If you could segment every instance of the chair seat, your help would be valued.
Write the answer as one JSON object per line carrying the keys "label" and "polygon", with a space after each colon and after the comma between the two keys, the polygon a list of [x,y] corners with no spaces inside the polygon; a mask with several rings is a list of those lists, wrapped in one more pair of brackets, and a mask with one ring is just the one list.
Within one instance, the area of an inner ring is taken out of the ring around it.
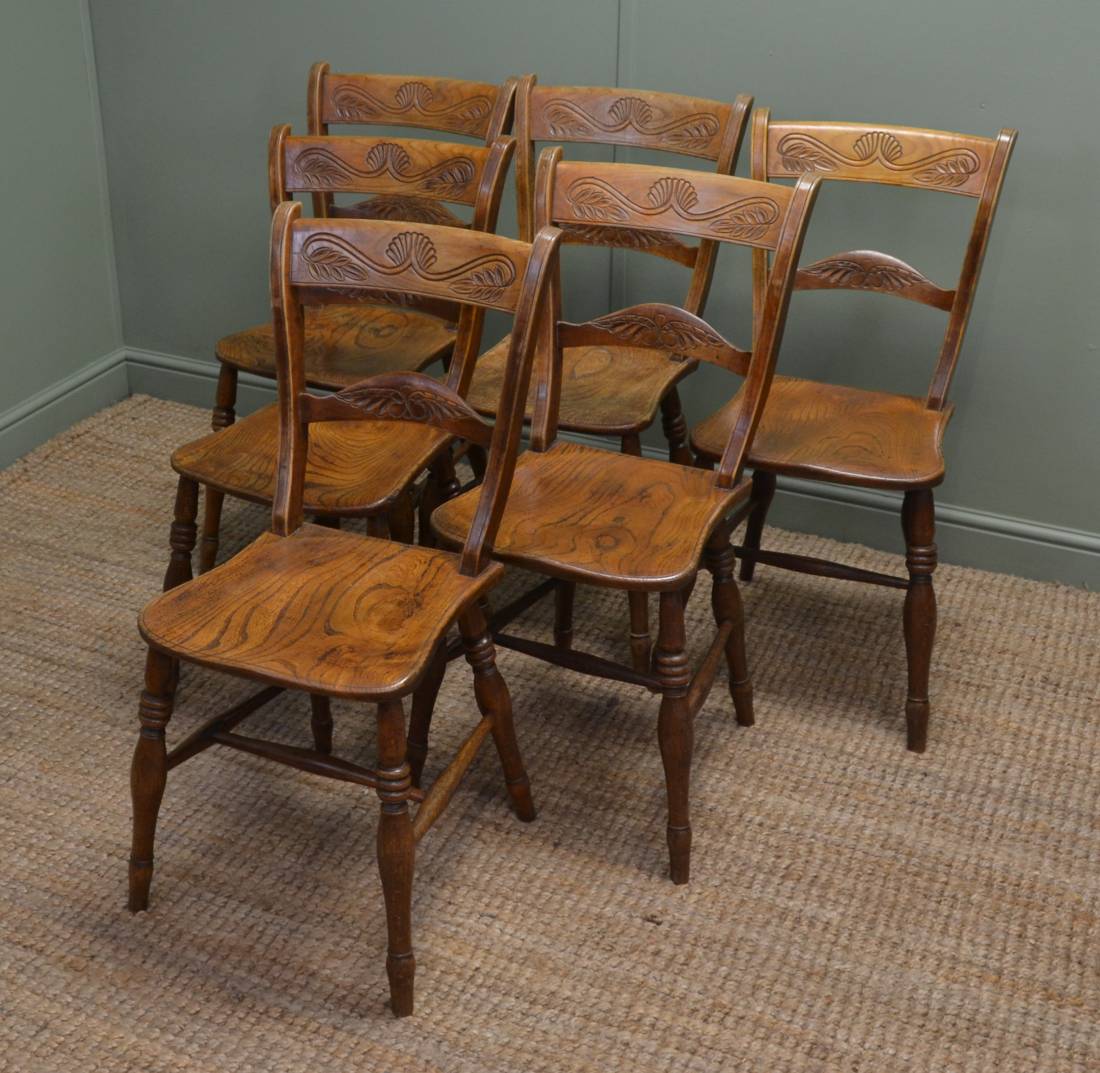
{"label": "chair seat", "polygon": [[[734,489],[718,489],[712,472],[559,441],[546,452],[527,452],[519,458],[493,551],[495,558],[542,573],[621,589],[664,590],[680,587],[695,574],[707,539],[717,522],[750,491],[747,480]],[[478,501],[476,489],[440,505],[432,515],[432,525],[443,541],[455,547],[465,540]]]}
{"label": "chair seat", "polygon": [[[941,439],[954,407],[939,411],[928,410],[922,399],[777,376],[774,381],[749,455],[749,465],[780,474],[883,489],[902,489],[937,485],[945,475]],[[691,440],[697,452],[713,458],[721,455],[740,408],[741,394],[696,427]]]}
{"label": "chair seat", "polygon": [[[338,390],[376,373],[395,371],[418,371],[449,354],[454,342],[454,329],[439,319],[424,313],[391,307],[353,307],[326,305],[305,307],[305,380],[310,386]],[[247,371],[270,377],[275,376],[275,352],[273,327],[270,322],[222,338],[216,345],[216,354],[221,361]]]}
{"label": "chair seat", "polygon": [[[677,382],[695,369],[696,361],[679,359],[668,353],[633,347],[584,346],[564,349],[559,426],[566,430],[598,434],[619,435],[642,431],[654,421],[662,398]],[[468,400],[479,413],[493,415],[499,402],[510,338],[506,338],[482,355],[477,362]],[[533,376],[526,417],[529,421],[533,414],[535,385]]]}
{"label": "chair seat", "polygon": [[295,689],[357,699],[376,699],[406,693],[417,684],[437,643],[460,612],[502,576],[503,569],[495,563],[475,578],[459,574],[459,558],[450,552],[411,546],[307,524],[285,538],[268,532],[223,565],[169,591],[148,604],[139,617],[139,628],[146,641],[160,650],[192,662]]}
{"label": "chair seat", "polygon": [[[452,439],[448,434],[418,423],[374,421],[317,422],[310,426],[303,504],[306,513],[358,516],[386,511],[405,488]],[[179,447],[170,460],[176,472],[240,498],[266,504],[274,499],[279,429],[277,405],[268,406],[226,428]]]}

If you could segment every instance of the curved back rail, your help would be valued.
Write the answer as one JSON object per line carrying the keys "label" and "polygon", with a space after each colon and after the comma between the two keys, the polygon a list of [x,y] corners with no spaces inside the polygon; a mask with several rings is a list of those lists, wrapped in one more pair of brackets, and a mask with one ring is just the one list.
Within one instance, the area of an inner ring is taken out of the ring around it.
{"label": "curved back rail", "polygon": [[[272,529],[284,536],[300,526],[309,425],[312,421],[376,419],[421,422],[489,448],[489,462],[474,520],[462,553],[461,570],[469,575],[479,573],[488,562],[514,470],[530,377],[537,320],[544,312],[544,297],[556,266],[560,232],[552,227],[540,230],[533,245],[485,233],[438,226],[374,220],[302,219],[298,202],[284,202],[272,217],[271,286],[276,336],[280,426],[279,460]],[[392,285],[408,293],[512,313],[514,323],[497,421],[492,427],[469,406],[457,388],[417,373],[381,374],[323,399],[305,392],[303,302],[326,290],[337,294],[342,302],[371,301],[378,290]]]}
{"label": "curved back rail", "polygon": [[[841,252],[807,266],[797,273],[796,289],[860,290],[888,294],[940,309],[950,315],[926,401],[929,409],[942,410],[957,363],[1006,170],[1016,138],[1016,131],[1003,128],[995,139],[916,128],[848,123],[772,121],[768,109],[757,109],[752,120],[751,175],[762,181],[810,174],[837,181],[870,182],[913,189],[925,189],[975,198],[978,202],[959,278],[953,290],[937,285],[912,266],[889,254],[866,250]],[[769,268],[767,253],[759,250],[753,256],[754,314],[763,309]]]}
{"label": "curved back rail", "polygon": [[[730,174],[736,163],[752,103],[752,97],[743,95],[728,103],[668,93],[608,87],[538,86],[535,75],[528,75],[519,81],[516,104],[517,168],[517,201],[521,235],[528,236],[534,228],[535,142],[582,143],[633,147],[683,154],[714,162],[717,174]],[[632,249],[671,260],[693,270],[684,307],[697,314],[702,311],[713,274],[717,245],[707,238],[696,245],[683,243],[674,233],[652,229],[608,228],[595,218],[572,221],[564,227],[564,242]]]}
{"label": "curved back rail", "polygon": [[663,304],[640,304],[579,325],[561,322],[559,294],[552,285],[549,304],[552,314],[544,323],[532,439],[534,449],[545,449],[556,436],[563,347],[591,342],[664,349],[712,363],[745,377],[742,404],[715,477],[721,487],[730,487],[739,479],[770,386],[806,227],[819,182],[806,176],[793,188],[736,177],[640,165],[567,162],[561,159],[562,151],[555,146],[542,152],[536,184],[535,220],[538,225],[564,225],[577,220],[596,220],[605,228],[664,232],[761,249],[774,254],[775,262],[769,279],[753,351],[740,350],[691,310]]}

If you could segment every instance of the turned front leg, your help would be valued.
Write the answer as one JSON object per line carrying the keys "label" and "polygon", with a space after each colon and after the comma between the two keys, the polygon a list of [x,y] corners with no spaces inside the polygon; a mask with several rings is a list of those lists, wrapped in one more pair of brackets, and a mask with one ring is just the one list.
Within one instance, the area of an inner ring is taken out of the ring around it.
{"label": "turned front leg", "polygon": [[223,362],[220,367],[216,393],[216,401],[212,416],[211,426],[215,432],[232,425],[235,421],[235,406],[238,384],[238,367]]}
{"label": "turned front leg", "polygon": [[743,603],[734,575],[736,556],[725,534],[720,532],[712,536],[706,547],[704,558],[705,565],[712,575],[712,609],[715,622],[720,628],[726,622],[733,624],[725,645],[725,650],[729,679],[729,688],[738,723],[743,726],[754,726],[753,690],[748,667],[745,639]]}
{"label": "turned front leg", "polygon": [[925,752],[930,711],[929,688],[931,658],[937,624],[937,609],[932,576],[937,566],[937,548],[934,542],[934,501],[931,489],[909,490],[905,495],[902,512],[902,524],[907,546],[906,562],[909,575],[909,582],[904,605],[903,617],[908,669],[908,693],[906,707],[907,731],[907,746],[910,751],[920,753]]}
{"label": "turned front leg", "polygon": [[139,706],[140,731],[131,766],[131,789],[133,814],[132,847],[129,865],[129,890],[128,907],[132,913],[147,909],[154,864],[154,845],[157,820],[167,778],[167,756],[164,730],[171,716],[177,671],[176,660],[150,648],[146,660],[145,683]]}
{"label": "turned front leg", "polygon": [[181,476],[178,482],[174,508],[174,517],[170,529],[170,561],[164,578],[163,589],[167,591],[193,578],[192,554],[197,538],[198,483],[189,477]]}
{"label": "turned front leg", "polygon": [[689,789],[693,742],[693,717],[686,697],[691,678],[689,662],[685,652],[685,634],[682,593],[675,591],[661,593],[659,633],[654,656],[654,670],[660,680],[662,697],[658,723],[658,739],[665,772],[668,803],[667,839],[670,857],[670,875],[675,884],[685,884],[689,880],[692,836],[689,811]]}
{"label": "turned front leg", "polygon": [[413,1013],[415,963],[411,934],[411,908],[415,845],[408,801],[411,779],[407,761],[404,716],[401,701],[386,701],[378,706],[378,794],[381,812],[377,838],[377,853],[387,919],[388,945],[386,965],[393,1012],[399,1018]]}
{"label": "turned front leg", "polygon": [[669,458],[671,462],[686,466],[692,466],[692,455],[687,442],[687,426],[677,388],[673,387],[661,401],[662,427],[669,446]]}

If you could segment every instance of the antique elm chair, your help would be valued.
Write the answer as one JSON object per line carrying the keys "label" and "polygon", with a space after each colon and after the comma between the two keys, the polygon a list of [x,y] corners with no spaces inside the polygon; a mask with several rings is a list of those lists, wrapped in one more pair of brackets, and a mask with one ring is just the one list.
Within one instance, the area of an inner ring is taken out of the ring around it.
{"label": "antique elm chair", "polygon": [[[270,197],[273,209],[296,192],[322,190],[388,193],[415,190],[427,203],[472,205],[475,230],[493,230],[513,145],[512,138],[499,139],[488,147],[392,138],[339,136],[291,137],[289,126],[274,127],[269,144]],[[450,442],[407,425],[391,429],[368,424],[323,426],[311,442],[304,495],[307,512],[338,525],[341,518],[365,517],[372,532],[412,542],[416,480],[430,464],[436,473],[424,487],[424,510],[454,485],[450,471]],[[206,490],[199,568],[208,570],[216,561],[222,504],[225,494],[269,505],[275,490],[278,447],[278,407],[274,404],[175,450],[171,461],[180,478],[167,587],[187,565],[194,543],[198,485]],[[447,372],[447,385],[465,395],[482,332],[484,309],[390,291],[376,293],[373,304],[317,304],[307,307],[306,323],[320,311],[331,311],[351,324],[360,324],[363,308],[372,311],[372,332],[382,336],[388,323],[398,335],[405,332],[412,318],[442,324],[436,317],[413,311],[412,304],[456,321],[455,356]],[[357,357],[341,367],[326,366],[333,375],[322,384],[306,375],[312,386],[343,387],[371,371],[401,371],[401,362],[378,350],[369,371]],[[317,338],[306,331],[305,355],[316,354]],[[275,346],[272,324],[263,330],[263,347]]]}
{"label": "antique elm chair", "polygon": [[[524,821],[535,817],[528,784],[516,742],[508,690],[495,666],[494,647],[477,601],[504,573],[490,556],[515,468],[536,329],[560,237],[552,228],[538,232],[533,245],[473,231],[379,220],[301,220],[297,202],[279,206],[272,224],[271,282],[278,344],[279,462],[271,530],[221,566],[170,590],[144,608],[138,626],[149,647],[132,771],[133,841],[129,875],[129,908],[147,909],[156,823],[169,769],[217,744],[378,791],[381,807],[377,850],[388,926],[388,971],[393,1011],[400,1016],[412,1013],[414,964],[410,920],[415,845],[441,814],[487,735],[494,738],[514,808]],[[475,518],[460,555],[303,523],[303,495],[309,434],[315,427],[361,421],[413,424],[425,438],[463,437],[489,449],[487,474],[476,498]],[[488,426],[456,392],[419,372],[383,373],[321,398],[305,391],[303,305],[315,301],[372,299],[371,289],[391,285],[422,296],[476,304],[514,314],[513,345],[495,427]],[[445,632],[457,622],[482,718],[427,793],[411,785],[402,699],[415,691]],[[168,752],[164,733],[172,712],[180,660],[263,683],[260,692],[207,721]],[[237,724],[286,689],[310,695],[314,746],[311,750],[236,733]],[[377,703],[377,768],[367,768],[332,756],[331,697]]]}
{"label": "antique elm chair", "polygon": [[[675,153],[714,162],[717,174],[730,174],[735,167],[753,98],[741,94],[732,104],[665,93],[621,88],[538,86],[534,75],[522,77],[516,99],[517,191],[521,236],[532,234],[534,153],[537,142],[580,143]],[[661,414],[671,460],[687,465],[691,458],[677,384],[697,368],[699,361],[678,351],[676,333],[644,333],[623,333],[614,340],[568,347],[564,354],[559,423],[562,430],[618,438],[625,453],[641,454],[640,434]],[[594,194],[564,229],[566,244],[614,246],[664,258],[690,269],[690,280],[683,307],[697,316],[703,313],[719,244],[707,236],[690,245],[673,234],[605,225],[622,220],[618,205]],[[478,411],[489,413],[498,394],[507,346],[506,340],[480,358],[468,398]],[[648,666],[650,643],[646,594],[629,593],[631,628],[630,642],[635,666],[643,671]]]}
{"label": "antique elm chair", "polygon": [[[813,174],[832,181],[867,182],[960,195],[978,200],[959,279],[954,289],[941,288],[903,260],[870,250],[838,253],[799,270],[795,289],[872,291],[924,304],[947,313],[946,329],[927,395],[923,399],[778,376],[747,462],[753,469],[753,505],[740,555],[742,580],[751,580],[757,562],[822,576],[905,589],[903,620],[908,665],[907,742],[909,750],[923,753],[928,739],[930,663],[936,624],[936,604],[932,580],[936,564],[933,488],[944,479],[943,434],[954,407],[946,400],[966,329],[988,239],[1016,132],[1005,128],[995,139],[921,129],[845,123],[772,121],[767,110],[757,110],[752,121],[752,177],[765,180]],[[761,534],[779,475],[905,493],[901,513],[908,578],[760,548]],[[739,421],[744,400],[739,395],[694,430],[692,442],[700,462],[711,463],[720,457],[730,429]],[[762,303],[767,290],[768,254],[754,252],[754,305]]]}
{"label": "antique elm chair", "polygon": [[[568,225],[587,218],[585,208],[597,198],[618,208],[605,226],[679,235],[766,249],[775,252],[775,264],[756,326],[753,352],[738,349],[691,311],[665,304],[639,304],[578,325],[560,321],[560,286],[552,280],[549,303],[552,315],[543,322],[530,450],[521,456],[493,550],[499,560],[553,578],[568,598],[558,603],[554,645],[493,631],[496,643],[582,673],[643,686],[661,695],[658,733],[668,792],[668,838],[673,882],[688,881],[691,838],[688,807],[694,716],[704,702],[724,652],[738,723],[753,724],[752,692],[746,660],[742,606],[733,572],[735,559],[728,535],[748,511],[751,485],[741,471],[767,397],[805,227],[816,192],[817,180],[803,179],[793,188],[733,177],[639,165],[562,162],[559,148],[550,148],[540,157],[535,224]],[[693,360],[705,360],[743,376],[746,404],[729,434],[717,472],[555,440],[566,347],[604,345],[655,336],[676,339],[676,350]],[[633,668],[571,648],[571,595],[578,582],[604,588],[660,594],[659,632],[651,667]],[[693,677],[685,650],[684,598],[702,565],[713,574],[712,605],[718,633]],[[476,523],[477,497],[467,492],[439,506],[432,523],[445,546],[462,544]],[[430,706],[426,703],[415,712],[410,737],[424,743]]]}
{"label": "antique elm chair", "polygon": [[[516,78],[508,78],[500,85],[432,77],[332,73],[327,63],[315,63],[310,71],[307,96],[308,130],[311,135],[327,135],[331,127],[408,127],[480,140],[487,149],[512,128]],[[336,305],[310,307],[306,315],[306,375],[309,385],[335,391],[373,372],[424,368],[439,360],[448,361],[455,341],[455,328],[444,310],[407,303],[403,309],[387,305],[365,305],[353,311]],[[336,204],[334,194],[363,193],[354,171],[316,169],[305,192],[311,193],[315,216],[402,219],[467,227],[440,198],[428,194],[439,182],[469,174],[470,159],[457,152],[452,171],[417,172],[415,163],[397,156],[367,164],[364,170],[372,173],[374,164],[383,164],[394,181],[390,190],[379,190],[353,205]],[[273,378],[276,361],[271,324],[261,324],[222,338],[214,348],[220,367],[211,427],[216,431],[234,423],[239,370]],[[223,497],[216,488],[207,488],[204,530],[211,534],[201,553],[205,565],[213,562]],[[488,219],[475,212],[472,226],[492,231],[496,228],[496,208]],[[400,182],[404,171],[413,181]]]}

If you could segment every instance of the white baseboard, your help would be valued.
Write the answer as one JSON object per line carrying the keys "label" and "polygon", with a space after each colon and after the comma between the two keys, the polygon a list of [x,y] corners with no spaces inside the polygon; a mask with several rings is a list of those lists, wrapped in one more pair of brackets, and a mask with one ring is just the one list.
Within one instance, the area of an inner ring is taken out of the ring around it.
{"label": "white baseboard", "polygon": [[128,395],[127,352],[121,348],[99,358],[83,368],[31,396],[22,402],[0,414],[0,468],[6,466],[70,426]]}

